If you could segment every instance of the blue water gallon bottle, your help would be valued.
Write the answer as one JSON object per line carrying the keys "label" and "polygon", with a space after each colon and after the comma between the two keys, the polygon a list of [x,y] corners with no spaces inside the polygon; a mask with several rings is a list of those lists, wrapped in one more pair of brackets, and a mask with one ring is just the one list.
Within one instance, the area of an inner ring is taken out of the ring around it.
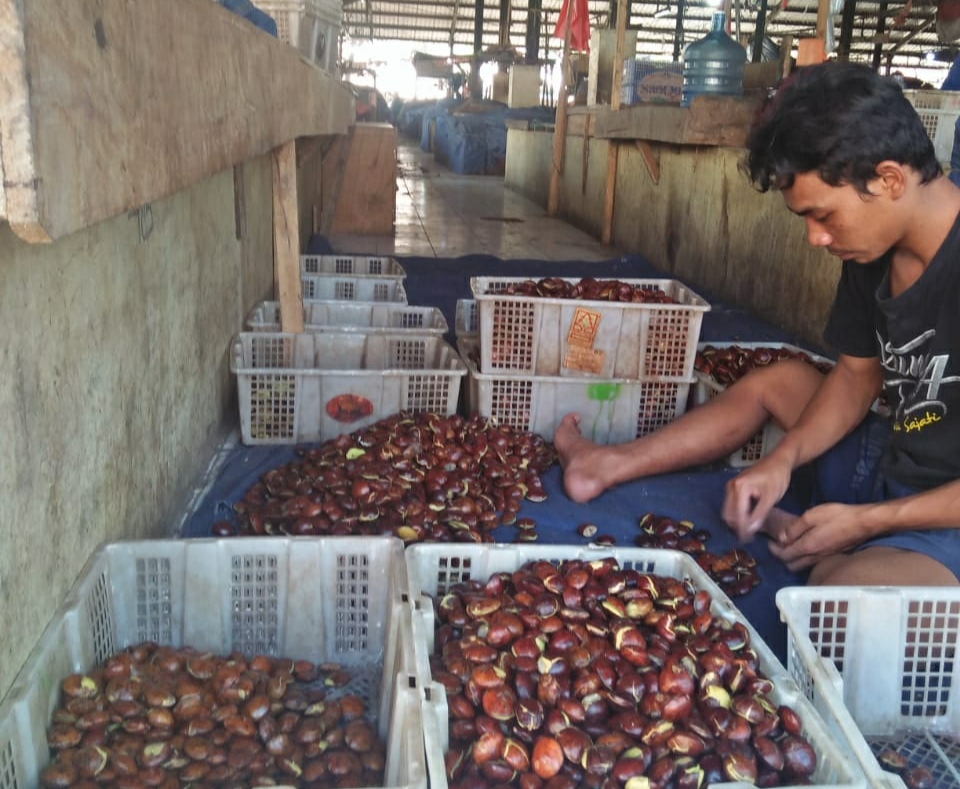
{"label": "blue water gallon bottle", "polygon": [[712,17],[711,30],[705,37],[687,46],[683,55],[683,72],[682,105],[687,107],[694,96],[703,94],[720,95],[742,95],[743,71],[747,56],[744,48],[725,33],[725,12],[716,10]]}

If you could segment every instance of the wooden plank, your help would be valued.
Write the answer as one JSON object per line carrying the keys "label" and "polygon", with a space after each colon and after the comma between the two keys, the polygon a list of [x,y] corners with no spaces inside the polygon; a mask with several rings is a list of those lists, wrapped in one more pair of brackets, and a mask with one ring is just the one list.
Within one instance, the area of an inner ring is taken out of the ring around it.
{"label": "wooden plank", "polygon": [[610,244],[612,240],[616,186],[616,179],[619,149],[619,143],[612,139],[609,143],[604,195],[604,208],[603,223],[601,231],[601,241],[605,244]]}
{"label": "wooden plank", "polygon": [[684,145],[706,145],[742,147],[746,141],[753,119],[762,99],[758,97],[726,97],[703,95],[694,98],[689,107],[654,105],[650,106],[638,105],[625,108],[615,112],[604,108],[599,109],[594,120],[593,131],[594,137],[609,139],[640,139]]}
{"label": "wooden plank", "polygon": [[589,163],[590,137],[590,124],[592,116],[588,115],[586,119],[581,148],[581,193],[585,195],[587,186]]}
{"label": "wooden plank", "polygon": [[565,150],[567,128],[567,76],[570,64],[571,21],[573,14],[573,0],[567,0],[568,6],[565,22],[565,29],[563,53],[561,63],[561,81],[557,95],[558,99],[553,142],[552,165],[548,196],[547,209],[548,216],[554,216],[558,213],[559,205],[559,193],[560,177],[562,173]]}
{"label": "wooden plank", "polygon": [[296,51],[210,0],[178,0],[174,14],[169,4],[153,0],[0,0],[0,169],[3,175],[3,199],[0,214],[27,241],[50,241],[184,189],[201,180],[301,136],[344,133],[353,118],[353,99],[337,80],[304,61]]}
{"label": "wooden plank", "polygon": [[611,100],[611,108],[618,111],[621,106],[621,91],[626,27],[628,11],[628,0],[618,0],[617,5],[616,34],[615,55],[612,73]]}
{"label": "wooden plank", "polygon": [[295,142],[291,141],[276,149],[273,155],[274,263],[276,285],[281,314],[281,330],[285,332],[302,332],[304,327],[300,269],[300,246],[297,189],[296,153]]}
{"label": "wooden plank", "polygon": [[396,205],[396,183],[397,129],[386,123],[371,124],[362,123],[352,127],[344,145],[339,148],[340,160],[335,164],[333,191],[329,226],[325,231],[334,234],[393,235]]}
{"label": "wooden plank", "polygon": [[660,172],[659,163],[655,155],[649,142],[641,140],[636,140],[635,145],[640,152],[646,169],[654,184],[659,184],[660,178]]}

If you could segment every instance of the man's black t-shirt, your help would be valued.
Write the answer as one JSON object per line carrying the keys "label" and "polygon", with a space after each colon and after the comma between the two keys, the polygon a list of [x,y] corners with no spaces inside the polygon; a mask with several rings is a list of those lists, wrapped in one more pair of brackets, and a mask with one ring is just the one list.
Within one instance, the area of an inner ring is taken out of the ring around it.
{"label": "man's black t-shirt", "polygon": [[891,297],[889,279],[890,253],[869,265],[845,260],[831,313],[824,335],[827,342],[839,353],[859,357],[879,356],[883,368],[885,397],[892,413],[892,435],[881,469],[891,478],[918,490],[930,489],[960,477],[960,295],[960,216],[924,273],[913,285],[896,297]]}

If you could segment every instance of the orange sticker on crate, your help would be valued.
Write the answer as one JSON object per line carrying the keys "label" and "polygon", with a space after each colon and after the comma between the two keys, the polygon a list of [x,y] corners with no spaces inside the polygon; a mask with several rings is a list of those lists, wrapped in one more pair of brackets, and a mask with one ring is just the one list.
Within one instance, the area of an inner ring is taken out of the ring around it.
{"label": "orange sticker on crate", "polygon": [[598,329],[602,313],[577,306],[568,332],[567,341],[570,345],[586,348],[592,348]]}
{"label": "orange sticker on crate", "polygon": [[600,374],[603,368],[604,360],[606,355],[604,351],[571,344],[564,355],[563,366],[568,369],[595,374]]}

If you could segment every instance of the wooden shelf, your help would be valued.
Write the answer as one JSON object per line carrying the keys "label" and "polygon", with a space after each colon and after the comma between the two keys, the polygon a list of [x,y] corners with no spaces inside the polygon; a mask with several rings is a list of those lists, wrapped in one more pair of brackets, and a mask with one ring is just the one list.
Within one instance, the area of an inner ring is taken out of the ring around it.
{"label": "wooden shelf", "polygon": [[25,0],[0,3],[0,190],[0,214],[25,241],[48,242],[176,192],[233,165],[268,152],[298,137],[345,133],[354,116],[353,97],[338,81],[301,58],[298,52],[209,0],[74,0]]}
{"label": "wooden shelf", "polygon": [[591,116],[590,136],[603,139],[643,140],[681,145],[707,145],[729,147],[742,147],[745,143],[756,112],[762,102],[761,98],[750,96],[737,97],[697,96],[688,108],[672,105],[636,105],[614,110],[607,106],[570,108],[568,134],[582,135],[586,124],[586,117]]}

